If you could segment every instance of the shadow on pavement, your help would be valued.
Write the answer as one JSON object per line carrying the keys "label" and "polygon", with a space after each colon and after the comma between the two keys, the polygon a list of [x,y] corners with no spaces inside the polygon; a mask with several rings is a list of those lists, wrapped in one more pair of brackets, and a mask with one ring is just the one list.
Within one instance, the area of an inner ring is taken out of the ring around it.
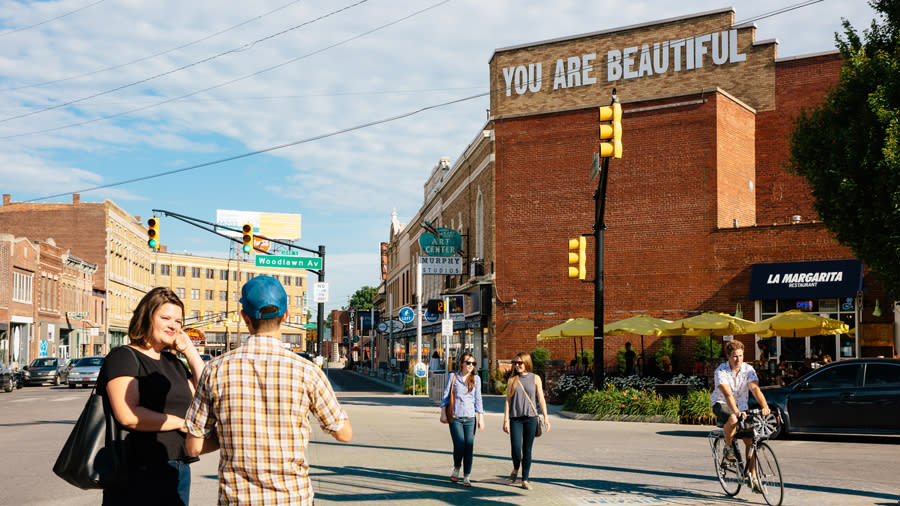
{"label": "shadow on pavement", "polygon": [[[633,474],[637,476],[643,475],[662,476],[677,479],[686,479],[710,481],[718,481],[711,469],[709,475],[700,475],[678,472],[588,464],[580,464],[569,462],[559,462],[544,460],[534,460],[533,464],[568,467],[590,470]],[[896,499],[896,495],[869,491],[835,487],[799,484],[784,481],[785,489],[801,490],[878,499]],[[400,447],[368,445],[349,443],[341,443],[325,441],[310,441],[310,445],[331,445],[340,447],[353,446],[361,448],[373,448],[403,452],[427,453],[452,455],[452,451]],[[480,459],[491,459],[508,461],[508,457],[503,456],[480,454],[476,453],[475,458]],[[554,479],[544,479],[544,481],[562,484],[585,483],[585,480],[558,481]],[[429,475],[405,473],[398,471],[397,473],[411,476],[418,480]],[[603,480],[587,480],[587,482],[597,481],[601,483],[607,483]],[[676,493],[676,488],[669,490]],[[536,478],[535,482],[542,481]]]}

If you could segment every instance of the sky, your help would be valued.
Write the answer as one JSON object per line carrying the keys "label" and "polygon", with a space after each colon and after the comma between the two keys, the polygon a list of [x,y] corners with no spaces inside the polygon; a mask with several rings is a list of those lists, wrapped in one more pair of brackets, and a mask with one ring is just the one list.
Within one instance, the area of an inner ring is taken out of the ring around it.
{"label": "sky", "polygon": [[[0,191],[16,201],[69,202],[76,191],[86,203],[110,199],[131,214],[146,220],[157,208],[214,223],[217,209],[302,214],[302,236],[295,244],[314,250],[323,244],[330,297],[325,312],[344,306],[359,287],[380,285],[380,243],[388,240],[392,213],[406,224],[424,203],[424,183],[442,156],[455,161],[487,123],[490,59],[496,49],[733,7],[737,24],[756,18],[756,40],[778,39],[778,58],[835,50],[834,36],[845,17],[861,32],[876,16],[865,0],[735,0],[729,1],[613,0],[259,0],[252,2],[145,0],[0,1]],[[169,251],[226,258],[228,241],[171,218],[161,217],[160,236]]]}

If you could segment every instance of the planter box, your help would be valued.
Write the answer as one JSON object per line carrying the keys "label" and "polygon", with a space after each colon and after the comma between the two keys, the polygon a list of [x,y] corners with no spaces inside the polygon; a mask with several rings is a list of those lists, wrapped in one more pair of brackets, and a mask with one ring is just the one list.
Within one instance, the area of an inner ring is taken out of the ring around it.
{"label": "planter box", "polygon": [[655,387],[655,392],[663,397],[671,397],[680,395],[685,396],[697,389],[697,386],[686,384],[657,384]]}

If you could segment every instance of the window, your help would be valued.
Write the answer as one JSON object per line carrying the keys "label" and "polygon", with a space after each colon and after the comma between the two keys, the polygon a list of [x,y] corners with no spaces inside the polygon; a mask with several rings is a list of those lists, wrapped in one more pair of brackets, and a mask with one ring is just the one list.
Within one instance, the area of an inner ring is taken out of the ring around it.
{"label": "window", "polygon": [[210,301],[214,300],[214,290],[206,290],[205,296],[206,294],[206,299],[204,300],[208,300]]}
{"label": "window", "polygon": [[300,295],[296,296],[295,297],[295,305],[300,306],[304,305],[303,304],[303,297]]}
{"label": "window", "polygon": [[859,369],[859,365],[852,364],[850,365],[841,365],[834,367],[828,368],[815,375],[808,380],[810,388],[817,389],[832,388],[853,387],[857,385],[857,378]]}
{"label": "window", "polygon": [[894,385],[900,384],[900,366],[889,364],[880,364],[875,363],[871,364],[867,364],[866,369],[865,386]]}
{"label": "window", "polygon": [[219,300],[225,302],[223,301],[227,301],[227,291],[220,291],[219,294]]}
{"label": "window", "polygon": [[192,300],[200,300],[200,290],[198,289],[192,289],[192,294],[191,296]]}
{"label": "window", "polygon": [[164,276],[170,276],[170,270],[171,266],[167,264],[162,264],[164,265],[160,265],[160,274]]}
{"label": "window", "polygon": [[185,277],[186,273],[186,267],[184,266],[176,266],[176,275],[179,277]]}
{"label": "window", "polygon": [[284,286],[290,286],[291,284],[291,277],[286,275],[285,274],[283,281]]}
{"label": "window", "polygon": [[237,271],[233,271],[232,274],[232,281],[239,281],[239,272]]}
{"label": "window", "polygon": [[13,286],[12,299],[17,302],[32,304],[32,282],[33,278],[31,274],[25,274],[17,272],[13,272]]}
{"label": "window", "polygon": [[302,281],[303,283],[303,278],[298,276],[298,277],[295,278],[295,285],[299,287],[301,287],[303,286]]}
{"label": "window", "polygon": [[150,275],[155,274],[155,264],[151,264],[150,267]]}
{"label": "window", "polygon": [[176,288],[176,293],[180,299],[184,299],[185,297],[185,288]]}
{"label": "window", "polygon": [[219,273],[219,280],[223,281],[227,281],[228,279],[228,271],[226,270],[220,270]]}
{"label": "window", "polygon": [[248,272],[246,274],[246,280],[248,281],[254,278],[254,273]]}
{"label": "window", "polygon": [[201,276],[201,268],[199,267],[192,267],[192,277],[195,278],[200,278]]}
{"label": "window", "polygon": [[204,316],[204,321],[212,321],[213,317],[213,312],[211,311],[205,311]]}
{"label": "window", "polygon": [[215,269],[206,269],[206,279],[211,279],[209,280],[215,279]]}
{"label": "window", "polygon": [[193,310],[192,312],[191,310],[191,319],[193,319],[195,321],[199,320],[200,314],[201,313],[197,310]]}

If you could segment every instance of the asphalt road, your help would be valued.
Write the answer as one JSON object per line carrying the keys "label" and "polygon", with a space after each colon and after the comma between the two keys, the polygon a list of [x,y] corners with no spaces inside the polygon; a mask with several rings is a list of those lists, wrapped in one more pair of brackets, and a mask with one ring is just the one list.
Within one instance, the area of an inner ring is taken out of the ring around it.
{"label": "asphalt road", "polygon": [[[355,429],[352,443],[339,443],[315,428],[309,450],[317,506],[379,503],[419,505],[464,504],[506,504],[539,505],[642,504],[685,505],[764,504],[761,497],[743,489],[736,498],[726,498],[715,479],[706,436],[712,427],[618,422],[576,421],[553,414],[551,431],[535,442],[531,492],[507,485],[504,479],[511,469],[508,438],[501,430],[503,400],[495,395],[485,397],[487,430],[477,434],[472,489],[449,483],[452,457],[448,428],[438,422],[438,408],[424,398],[400,395],[376,382],[345,371],[328,372]],[[0,506],[55,505],[99,505],[100,491],[80,491],[57,478],[50,469],[86,399],[89,391],[54,387],[29,387],[0,396]],[[900,457],[900,438],[808,438],[772,441],[786,481],[785,503],[791,505],[897,505],[900,488],[896,474]],[[217,503],[217,454],[210,454],[192,466],[192,505],[208,505]]]}

